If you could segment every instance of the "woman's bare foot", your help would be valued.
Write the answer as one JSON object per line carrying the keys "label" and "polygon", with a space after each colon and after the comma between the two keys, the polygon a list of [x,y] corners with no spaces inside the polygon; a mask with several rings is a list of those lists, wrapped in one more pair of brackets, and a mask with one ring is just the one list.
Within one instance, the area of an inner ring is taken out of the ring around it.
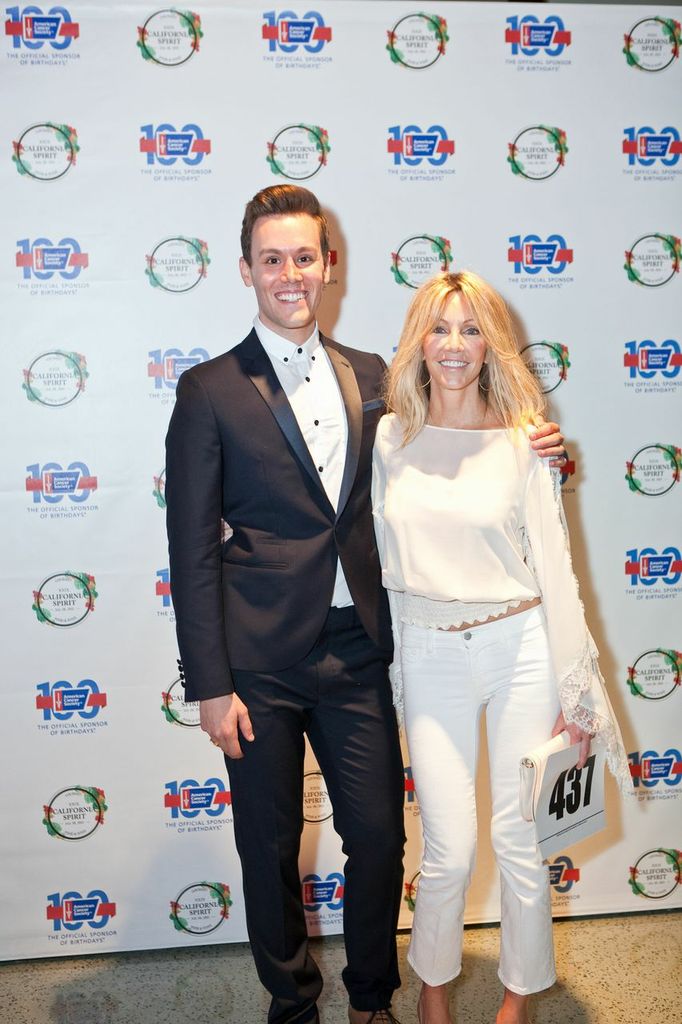
{"label": "woman's bare foot", "polygon": [[453,1024],[449,1011],[448,988],[446,984],[435,986],[430,986],[423,982],[417,1006],[417,1013],[419,1024]]}
{"label": "woman's bare foot", "polygon": [[520,995],[511,991],[505,987],[503,1001],[496,1018],[496,1024],[529,1024],[528,1011],[528,1003],[529,997],[526,995]]}

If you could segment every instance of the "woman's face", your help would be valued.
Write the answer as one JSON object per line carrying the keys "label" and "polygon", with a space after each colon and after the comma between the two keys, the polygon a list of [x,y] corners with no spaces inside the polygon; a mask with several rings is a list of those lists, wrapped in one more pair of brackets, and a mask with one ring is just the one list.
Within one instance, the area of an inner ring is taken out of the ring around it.
{"label": "woman's face", "polygon": [[459,293],[454,293],[443,311],[441,319],[436,323],[423,342],[423,352],[426,365],[431,381],[431,387],[448,391],[461,391],[471,387],[478,389],[478,378],[485,359],[487,348],[485,339],[476,323],[467,300]]}

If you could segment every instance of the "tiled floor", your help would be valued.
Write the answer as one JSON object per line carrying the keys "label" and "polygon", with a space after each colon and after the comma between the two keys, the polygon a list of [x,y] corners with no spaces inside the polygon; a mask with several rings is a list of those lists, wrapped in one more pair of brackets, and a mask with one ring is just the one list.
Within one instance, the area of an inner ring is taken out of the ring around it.
{"label": "tiled floor", "polygon": [[[257,980],[247,945],[236,945],[8,963],[0,966],[0,1020],[5,1024],[265,1024],[268,1001]],[[554,925],[559,981],[553,989],[535,998],[532,1016],[536,1024],[678,1024],[682,1019],[682,913],[668,913],[563,921]],[[493,1024],[501,990],[496,974],[498,931],[495,927],[466,929],[464,971],[450,989],[454,1020],[459,1024]],[[312,947],[327,981],[319,1004],[322,1024],[345,1024],[347,1002],[339,974],[345,961],[340,937],[313,940]],[[394,999],[394,1010],[402,1024],[416,1024],[417,980],[405,961],[408,936],[399,936],[403,987]]]}

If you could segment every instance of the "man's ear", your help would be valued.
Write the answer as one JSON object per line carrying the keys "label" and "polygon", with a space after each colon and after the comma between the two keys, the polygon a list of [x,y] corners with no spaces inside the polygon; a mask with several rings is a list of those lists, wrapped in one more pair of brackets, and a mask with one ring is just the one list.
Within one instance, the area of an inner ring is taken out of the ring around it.
{"label": "man's ear", "polygon": [[325,263],[325,267],[323,277],[323,282],[325,285],[329,284],[331,276],[331,252],[328,252],[326,258]]}
{"label": "man's ear", "polygon": [[242,255],[239,260],[239,267],[241,278],[246,287],[253,287],[253,282],[251,272],[251,268]]}

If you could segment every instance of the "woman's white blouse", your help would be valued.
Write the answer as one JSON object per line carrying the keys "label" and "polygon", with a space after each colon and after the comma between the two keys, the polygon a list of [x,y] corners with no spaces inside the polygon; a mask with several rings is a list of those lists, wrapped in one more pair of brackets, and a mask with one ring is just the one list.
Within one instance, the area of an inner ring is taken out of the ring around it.
{"label": "woman's white blouse", "polygon": [[402,429],[395,414],[381,418],[374,446],[372,496],[377,543],[391,609],[396,655],[391,674],[397,706],[402,701],[399,662],[401,624],[405,594],[436,601],[511,604],[541,596],[547,621],[549,644],[566,722],[574,722],[604,742],[610,767],[625,789],[632,785],[622,742],[597,663],[597,651],[587,627],[571,562],[557,476],[533,451],[523,430],[470,431],[426,426],[406,445],[402,446]]}
{"label": "woman's white blouse", "polygon": [[538,462],[523,433],[513,434],[506,430],[471,431],[427,426],[405,447],[401,447],[402,433],[394,415],[381,419],[375,448],[375,515],[383,515],[383,581],[386,588],[441,601],[500,603],[530,600],[540,595],[539,585],[524,559],[523,531],[526,517],[526,493],[531,465]]}

